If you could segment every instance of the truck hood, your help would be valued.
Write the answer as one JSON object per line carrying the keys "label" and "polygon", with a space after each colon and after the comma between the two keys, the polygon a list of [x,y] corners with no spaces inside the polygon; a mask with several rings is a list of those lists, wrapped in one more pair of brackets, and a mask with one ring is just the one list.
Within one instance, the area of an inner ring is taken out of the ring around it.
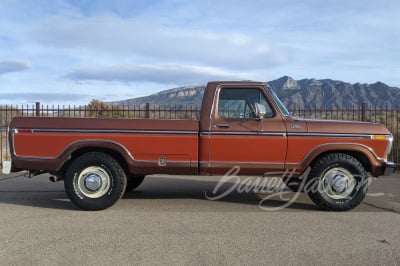
{"label": "truck hood", "polygon": [[300,121],[306,122],[309,133],[322,133],[345,134],[373,134],[386,135],[391,134],[389,130],[382,124],[366,122],[351,121],[337,120],[329,120],[307,119],[295,119]]}

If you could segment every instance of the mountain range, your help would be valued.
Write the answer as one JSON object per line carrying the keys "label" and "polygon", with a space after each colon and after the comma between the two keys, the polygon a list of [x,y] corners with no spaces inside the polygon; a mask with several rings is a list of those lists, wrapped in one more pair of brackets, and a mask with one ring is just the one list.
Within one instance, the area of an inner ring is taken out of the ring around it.
{"label": "mountain range", "polygon": [[[295,80],[289,76],[285,76],[267,83],[276,93],[282,101],[289,109],[304,108],[322,108],[335,109],[357,107],[364,103],[372,107],[383,108],[397,108],[400,104],[400,88],[391,87],[381,82],[377,82],[372,84],[360,83],[351,84],[346,82],[328,79],[317,80],[315,79],[307,79]],[[159,105],[175,105],[179,106],[191,104],[196,105],[201,105],[205,87],[205,85],[191,85],[162,91],[148,96],[112,102],[113,105],[141,105],[148,103]]]}

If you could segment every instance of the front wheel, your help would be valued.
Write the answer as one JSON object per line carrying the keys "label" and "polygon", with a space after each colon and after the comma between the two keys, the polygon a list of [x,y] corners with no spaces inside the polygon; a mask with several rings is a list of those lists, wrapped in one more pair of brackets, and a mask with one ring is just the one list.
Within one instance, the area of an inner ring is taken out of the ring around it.
{"label": "front wheel", "polygon": [[332,211],[345,211],[353,209],[360,204],[365,197],[368,187],[367,174],[362,164],[355,158],[347,154],[337,153],[332,153],[319,158],[313,165],[310,173],[308,177],[308,182],[305,189],[312,201],[324,209]]}
{"label": "front wheel", "polygon": [[66,172],[64,179],[64,184],[65,190],[72,203],[83,210],[95,211],[105,209],[116,203],[122,196],[125,190],[127,181],[125,173],[119,163],[114,158],[107,154],[98,152],[89,152],[78,157],[71,163]]}

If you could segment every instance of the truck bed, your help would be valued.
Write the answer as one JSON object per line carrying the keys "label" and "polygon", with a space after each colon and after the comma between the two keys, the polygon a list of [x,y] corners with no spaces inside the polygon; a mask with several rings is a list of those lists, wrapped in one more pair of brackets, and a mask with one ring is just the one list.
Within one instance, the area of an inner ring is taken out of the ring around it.
{"label": "truck bed", "polygon": [[191,120],[163,120],[141,119],[114,119],[92,118],[58,118],[36,117],[18,117],[13,119],[10,125],[10,131],[12,143],[12,152],[14,168],[34,170],[46,169],[52,171],[59,171],[62,166],[74,152],[78,152],[84,147],[85,151],[92,149],[97,150],[108,149],[123,153],[124,159],[128,159],[127,171],[138,174],[142,172],[166,173],[170,171],[190,174],[197,173],[198,165],[198,148],[199,122]]}

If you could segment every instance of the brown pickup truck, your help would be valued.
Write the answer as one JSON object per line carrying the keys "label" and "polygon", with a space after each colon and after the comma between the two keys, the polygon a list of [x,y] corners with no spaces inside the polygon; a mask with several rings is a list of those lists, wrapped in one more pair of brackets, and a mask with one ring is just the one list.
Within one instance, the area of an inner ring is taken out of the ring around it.
{"label": "brown pickup truck", "polygon": [[[240,167],[239,175],[250,175],[265,176],[271,173],[290,171],[294,174],[284,182],[294,191],[306,192],[313,201],[324,209],[339,211],[352,209],[365,198],[368,174],[375,177],[392,174],[395,164],[387,160],[392,146],[393,136],[383,125],[374,123],[301,119],[291,115],[272,90],[263,83],[253,82],[209,82],[205,92],[199,121],[183,120],[119,119],[17,117],[12,120],[9,127],[13,171],[29,170],[31,174],[51,173],[53,181],[64,180],[65,189],[71,201],[80,208],[86,210],[100,210],[109,207],[121,198],[124,193],[138,187],[146,175],[157,174],[192,175],[223,175],[234,167]],[[304,172],[309,173],[300,180]]]}

